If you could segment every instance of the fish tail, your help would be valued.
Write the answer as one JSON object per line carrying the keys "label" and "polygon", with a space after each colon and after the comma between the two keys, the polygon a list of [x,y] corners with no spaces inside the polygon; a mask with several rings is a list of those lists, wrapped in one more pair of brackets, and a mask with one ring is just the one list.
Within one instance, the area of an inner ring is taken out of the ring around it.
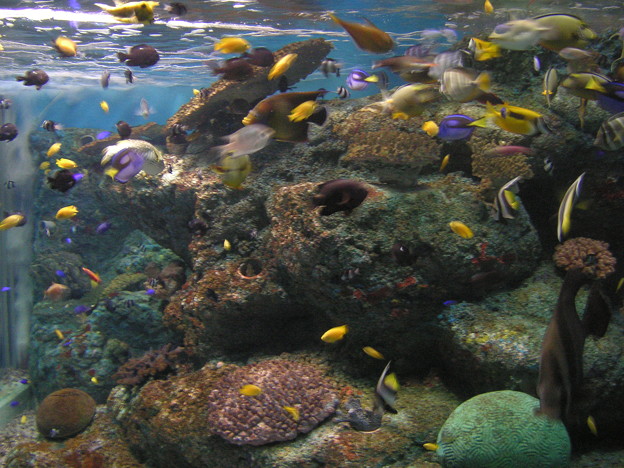
{"label": "fish tail", "polygon": [[483,118],[476,120],[466,125],[468,126],[485,128],[487,127],[487,117],[483,117]]}
{"label": "fish tail", "polygon": [[479,74],[476,79],[475,82],[479,89],[485,92],[489,92],[491,86],[491,82],[489,73],[485,72]]}
{"label": "fish tail", "polygon": [[129,58],[128,54],[122,52],[118,52],[117,55],[118,58],[120,62],[123,62]]}

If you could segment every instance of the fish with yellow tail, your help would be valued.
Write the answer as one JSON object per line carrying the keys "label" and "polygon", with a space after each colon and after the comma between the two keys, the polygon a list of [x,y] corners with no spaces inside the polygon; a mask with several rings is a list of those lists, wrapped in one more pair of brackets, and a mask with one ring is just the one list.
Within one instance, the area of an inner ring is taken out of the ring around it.
{"label": "fish with yellow tail", "polygon": [[451,100],[464,103],[476,99],[490,90],[490,75],[486,72],[479,73],[462,67],[453,67],[445,70],[442,74],[440,92]]}
{"label": "fish with yellow tail", "polygon": [[367,346],[362,348],[363,352],[375,359],[383,360],[385,358],[384,357],[380,352],[373,348],[369,346]]}
{"label": "fish with yellow tail", "polygon": [[373,53],[382,54],[391,51],[395,44],[391,37],[368,20],[365,20],[367,24],[362,24],[344,21],[330,13],[329,15],[331,19],[345,29],[359,48],[365,51]]}
{"label": "fish with yellow tail", "polygon": [[547,71],[544,76],[543,83],[543,89],[542,94],[546,97],[547,104],[550,108],[551,101],[554,97],[557,91],[559,84],[559,80],[557,72],[554,67],[550,67]]}
{"label": "fish with yellow tail", "polygon": [[232,248],[232,246],[229,240],[225,239],[223,243],[223,249],[226,251],[230,251]]}
{"label": "fish with yellow tail", "polygon": [[56,165],[61,168],[66,169],[73,169],[78,167],[78,165],[73,161],[65,158],[61,158],[56,160]]}
{"label": "fish with yellow tail", "polygon": [[525,135],[535,135],[541,133],[551,133],[545,122],[542,115],[532,110],[506,104],[500,104],[495,106],[488,102],[486,104],[486,116],[470,124],[472,126],[483,126],[484,122],[491,122],[503,130],[513,133]]}
{"label": "fish with yellow tail", "polygon": [[567,47],[582,48],[586,47],[589,43],[597,37],[596,33],[580,18],[569,14],[556,13],[537,16],[532,19],[543,32],[540,36],[538,44],[547,49],[557,52]]}
{"label": "fish with yellow tail", "polygon": [[328,330],[321,336],[321,340],[328,343],[333,343],[342,339],[347,332],[348,334],[348,325],[343,325],[341,326],[335,327]]}
{"label": "fish with yellow tail", "polygon": [[570,186],[566,192],[560,204],[558,212],[557,237],[560,242],[563,242],[570,230],[571,226],[571,214],[574,206],[578,199],[579,198],[585,173],[582,173]]}
{"label": "fish with yellow tail", "polygon": [[317,108],[317,103],[313,100],[309,100],[311,101],[306,101],[294,108],[288,117],[291,122],[299,122],[304,120],[310,117]]}
{"label": "fish with yellow tail", "polygon": [[480,61],[485,61],[502,56],[501,47],[495,43],[486,41],[476,38],[471,38],[469,42],[468,49],[472,51],[474,55],[475,60]]}
{"label": "fish with yellow tail", "polygon": [[442,160],[439,168],[439,172],[443,172],[447,166],[450,160],[450,154],[447,154]]}
{"label": "fish with yellow tail", "polygon": [[252,169],[251,161],[248,155],[236,156],[238,157],[227,156],[221,159],[220,164],[212,166],[212,170],[216,173],[220,175],[222,182],[228,187],[234,189],[240,189],[243,183],[251,171]]}
{"label": "fish with yellow tail", "polygon": [[136,1],[120,4],[116,3],[115,7],[99,3],[94,4],[114,17],[120,22],[129,23],[151,24],[154,20],[154,15],[153,11],[155,7],[159,5],[159,2],[153,1]]}
{"label": "fish with yellow tail", "polygon": [[222,37],[214,46],[214,50],[221,53],[226,54],[237,53],[241,53],[245,52],[250,49],[251,45],[248,41],[242,38],[236,37]]}
{"label": "fish with yellow tail", "polygon": [[293,53],[286,55],[276,62],[272,67],[269,72],[267,76],[268,80],[272,80],[281,76],[290,68],[297,58],[299,54]]}
{"label": "fish with yellow tail", "polygon": [[50,147],[46,153],[47,157],[51,157],[58,153],[60,151],[62,144],[63,143],[57,142],[50,146]]}
{"label": "fish with yellow tail", "polygon": [[592,434],[596,437],[598,437],[598,433],[597,429],[596,422],[593,416],[589,415],[586,421],[589,429]]}
{"label": "fish with yellow tail", "polygon": [[101,279],[99,275],[91,270],[85,267],[82,267],[81,270],[91,279],[92,287],[94,282],[97,287],[97,284],[101,283]]}
{"label": "fish with yellow tail", "polygon": [[77,215],[79,211],[76,206],[72,205],[70,205],[62,208],[58,210],[55,216],[56,219],[70,219]]}
{"label": "fish with yellow tail", "polygon": [[453,221],[449,223],[449,226],[454,233],[465,239],[471,239],[474,235],[471,229],[466,225],[462,222],[458,221]]}
{"label": "fish with yellow tail", "polygon": [[[428,104],[439,98],[439,94],[433,85],[425,84],[408,84],[400,87],[391,95],[385,98],[381,103],[384,112],[391,114],[392,119],[398,119],[407,120],[412,117],[422,114],[426,108]],[[381,94],[387,96],[386,92]]]}
{"label": "fish with yellow tail", "polygon": [[26,224],[26,218],[23,214],[19,213],[15,213],[10,215],[7,213],[5,218],[0,222],[0,231],[23,226]]}
{"label": "fish with yellow tail", "polygon": [[251,384],[248,384],[243,386],[239,389],[239,393],[246,396],[257,396],[261,394],[263,390],[259,387],[255,385]]}

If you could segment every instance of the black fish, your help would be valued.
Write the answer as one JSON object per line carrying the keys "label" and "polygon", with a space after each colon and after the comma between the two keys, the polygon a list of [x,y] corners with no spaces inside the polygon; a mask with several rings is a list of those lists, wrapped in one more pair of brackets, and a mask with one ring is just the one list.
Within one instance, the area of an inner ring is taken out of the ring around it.
{"label": "black fish", "polygon": [[410,265],[414,262],[415,258],[411,248],[407,245],[401,242],[396,242],[392,247],[391,251],[393,257],[397,263],[401,266],[406,266]]}
{"label": "black fish", "polygon": [[76,184],[76,180],[73,174],[70,170],[64,169],[60,169],[47,176],[47,183],[50,188],[58,191],[63,193],[68,191]]}
{"label": "black fish", "polygon": [[264,67],[268,67],[273,65],[275,61],[273,53],[268,49],[263,47],[254,48],[250,53],[246,52],[241,56],[249,63],[256,66]]}
{"label": "black fish", "polygon": [[246,79],[253,74],[253,69],[249,62],[243,58],[232,58],[225,61],[219,67],[209,63],[209,65],[212,69],[213,74],[217,75],[221,74],[223,79],[239,81]]}
{"label": "black fish", "polygon": [[14,123],[6,123],[0,127],[0,141],[11,141],[15,139],[18,135],[18,130]]}
{"label": "black fish", "polygon": [[350,97],[350,91],[346,88],[342,86],[339,86],[336,91],[340,99],[345,99],[349,97]]}
{"label": "black fish", "polygon": [[290,90],[294,89],[294,87],[289,87],[288,84],[288,80],[286,76],[282,75],[279,80],[278,83],[278,90],[282,93],[284,93]]}
{"label": "black fish", "polygon": [[330,215],[336,212],[341,211],[349,212],[361,204],[368,195],[368,191],[363,184],[355,180],[343,179],[335,179],[319,185],[319,193],[314,196],[313,201],[314,206],[323,206],[319,214],[323,216]]}
{"label": "black fish", "polygon": [[26,72],[24,76],[20,76],[16,77],[16,81],[23,81],[25,86],[35,86],[37,90],[38,90],[49,81],[49,77],[45,71],[39,69],[35,69]]}
{"label": "black fish", "polygon": [[188,12],[187,8],[183,3],[179,2],[172,2],[165,6],[164,9],[170,14],[176,16],[182,16]]}
{"label": "black fish", "polygon": [[121,52],[117,53],[120,62],[124,62],[129,66],[137,66],[141,68],[146,68],[152,66],[158,62],[160,57],[156,49],[149,45],[145,44],[142,44],[131,47],[127,53]]}
{"label": "black fish", "polygon": [[126,84],[132,84],[134,80],[133,72],[129,69],[127,69],[124,71],[124,75],[126,80]]}
{"label": "black fish", "polygon": [[131,127],[127,122],[121,120],[117,122],[116,126],[120,139],[126,139],[130,136],[132,132],[132,128]]}

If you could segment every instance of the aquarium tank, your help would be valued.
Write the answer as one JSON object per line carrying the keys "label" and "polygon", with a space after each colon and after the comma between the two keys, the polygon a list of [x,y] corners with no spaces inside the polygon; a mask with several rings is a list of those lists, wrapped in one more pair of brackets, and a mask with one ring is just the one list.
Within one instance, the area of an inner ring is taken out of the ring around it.
{"label": "aquarium tank", "polygon": [[8,467],[290,468],[301,467],[624,467],[624,305],[624,10],[617,0],[201,0],[169,1],[2,0],[0,14],[0,465]]}

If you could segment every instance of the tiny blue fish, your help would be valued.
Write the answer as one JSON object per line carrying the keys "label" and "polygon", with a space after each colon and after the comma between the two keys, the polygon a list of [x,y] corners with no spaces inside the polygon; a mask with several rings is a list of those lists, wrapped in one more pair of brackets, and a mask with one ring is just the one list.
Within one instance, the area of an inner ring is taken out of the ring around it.
{"label": "tiny blue fish", "polygon": [[104,139],[108,137],[112,134],[110,131],[102,131],[96,135],[96,139],[99,140]]}
{"label": "tiny blue fish", "polygon": [[67,277],[66,276],[66,274],[61,270],[56,270],[55,273],[58,277],[63,278]]}
{"label": "tiny blue fish", "polygon": [[84,174],[82,173],[76,173],[72,175],[73,179],[77,182],[83,179],[84,178]]}
{"label": "tiny blue fish", "polygon": [[28,379],[21,379],[19,382],[22,384],[27,384],[29,383]]}
{"label": "tiny blue fish", "polygon": [[444,306],[450,306],[454,305],[458,303],[458,301],[454,300],[448,300],[443,303]]}
{"label": "tiny blue fish", "polygon": [[91,311],[91,308],[87,306],[83,305],[79,305],[74,308],[74,313],[77,314],[87,313]]}
{"label": "tiny blue fish", "polygon": [[69,238],[65,238],[64,241],[65,243],[70,244],[72,243],[72,240]]}
{"label": "tiny blue fish", "polygon": [[360,69],[354,69],[347,78],[346,83],[349,88],[355,90],[361,90],[365,89],[368,85],[368,81],[364,81],[369,77],[369,74],[364,71]]}
{"label": "tiny blue fish", "polygon": [[11,287],[2,287],[0,291],[5,292],[7,292],[11,290]]}
{"label": "tiny blue fish", "polygon": [[155,294],[155,290],[150,288],[146,290],[145,294],[150,295],[150,296]]}
{"label": "tiny blue fish", "polygon": [[10,404],[11,407],[16,407],[21,403],[18,401],[11,401]]}
{"label": "tiny blue fish", "polygon": [[66,340],[63,344],[64,347],[68,347],[72,344],[73,340],[74,339],[68,339],[70,340]]}
{"label": "tiny blue fish", "polygon": [[112,226],[113,225],[109,222],[103,222],[97,226],[95,230],[96,234],[102,234],[109,230]]}

